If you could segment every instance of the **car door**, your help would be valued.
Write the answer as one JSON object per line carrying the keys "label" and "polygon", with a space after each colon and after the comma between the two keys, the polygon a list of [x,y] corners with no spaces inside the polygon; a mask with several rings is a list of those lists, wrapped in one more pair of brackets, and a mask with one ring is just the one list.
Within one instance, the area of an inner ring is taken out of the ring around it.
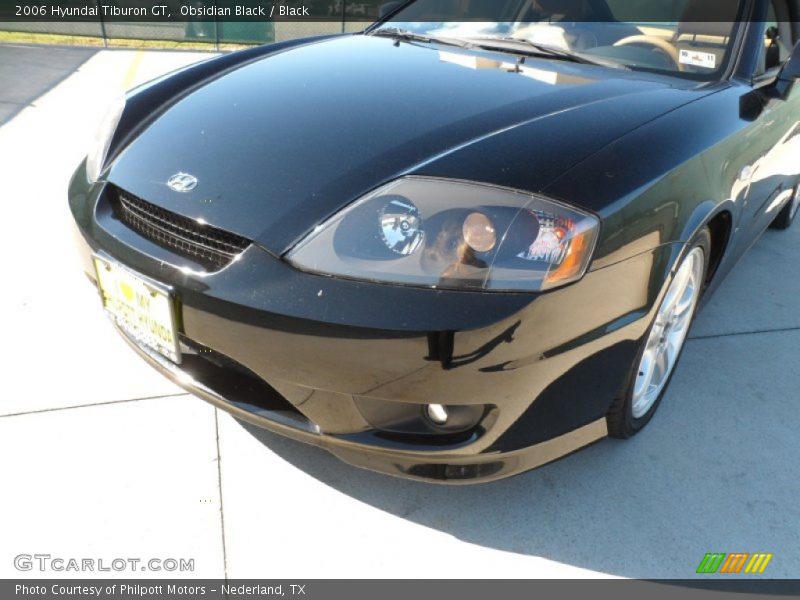
{"label": "car door", "polygon": [[755,24],[761,27],[764,40],[753,76],[753,87],[758,88],[756,93],[761,109],[751,126],[747,128],[741,141],[748,154],[748,162],[740,172],[741,200],[740,238],[749,245],[769,226],[791,195],[800,175],[800,86],[792,85],[783,96],[775,93],[776,88],[767,82],[773,81],[790,55],[797,38],[791,19],[789,0],[769,0],[766,22]]}

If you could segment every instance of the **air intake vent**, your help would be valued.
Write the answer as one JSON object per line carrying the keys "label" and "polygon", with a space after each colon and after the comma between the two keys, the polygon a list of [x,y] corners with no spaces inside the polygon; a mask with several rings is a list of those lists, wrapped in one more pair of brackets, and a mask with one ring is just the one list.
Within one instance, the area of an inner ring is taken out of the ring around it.
{"label": "air intake vent", "polygon": [[220,270],[227,265],[250,245],[249,240],[217,228],[202,224],[193,219],[165,210],[117,188],[112,188],[109,197],[116,217],[134,231],[153,242],[193,261],[212,271]]}

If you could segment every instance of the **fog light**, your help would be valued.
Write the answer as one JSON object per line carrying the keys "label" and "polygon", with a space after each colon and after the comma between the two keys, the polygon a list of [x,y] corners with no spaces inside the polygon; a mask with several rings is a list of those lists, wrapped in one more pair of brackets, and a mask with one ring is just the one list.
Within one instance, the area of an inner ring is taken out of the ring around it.
{"label": "fog light", "polygon": [[449,417],[446,407],[440,404],[429,404],[426,408],[428,418],[435,424],[440,425],[445,425]]}

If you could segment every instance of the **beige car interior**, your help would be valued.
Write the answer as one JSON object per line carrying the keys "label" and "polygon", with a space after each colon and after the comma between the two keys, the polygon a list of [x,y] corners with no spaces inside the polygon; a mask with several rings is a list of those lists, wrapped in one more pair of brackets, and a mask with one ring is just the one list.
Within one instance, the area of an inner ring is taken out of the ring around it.
{"label": "beige car interior", "polygon": [[[638,32],[613,41],[614,46],[637,46],[657,52],[668,58],[673,68],[685,72],[707,72],[710,64],[719,65],[723,63],[734,27],[735,14],[730,14],[730,21],[705,22],[700,19],[710,11],[725,18],[734,4],[725,0],[688,0],[677,26],[660,26],[649,24],[637,27]],[[588,51],[599,46],[605,45],[589,27],[581,27],[581,21],[586,21],[592,13],[589,0],[527,0],[521,12],[521,21],[525,22],[525,15],[544,14],[552,15],[547,22],[522,24],[514,31],[514,36],[527,38],[534,42],[577,51]],[[772,0],[767,26],[774,28],[765,38],[764,71],[777,67],[789,57],[793,44],[793,35],[788,5],[785,0]],[[700,64],[694,58],[701,57]]]}
{"label": "beige car interior", "polygon": [[[681,18],[672,23],[643,23],[639,25],[629,22],[601,22],[593,21],[593,0],[525,0],[510,21],[518,23],[506,35],[526,39],[539,44],[590,54],[597,48],[597,55],[615,57],[607,50],[631,47],[630,57],[622,56],[635,64],[637,56],[643,65],[689,73],[707,74],[723,64],[733,35],[738,3],[727,0],[675,0]],[[771,0],[767,19],[761,70],[765,73],[780,66],[790,56],[794,43],[788,0]],[[426,14],[425,19],[436,23],[445,14],[467,14],[476,0],[438,0],[436,7],[444,12],[440,14]],[[486,29],[488,23],[466,22],[457,27],[452,22],[441,30],[442,34],[470,36],[490,35],[492,28]],[[607,0],[613,12],[625,0]],[[703,21],[710,13],[719,16],[714,22]]]}

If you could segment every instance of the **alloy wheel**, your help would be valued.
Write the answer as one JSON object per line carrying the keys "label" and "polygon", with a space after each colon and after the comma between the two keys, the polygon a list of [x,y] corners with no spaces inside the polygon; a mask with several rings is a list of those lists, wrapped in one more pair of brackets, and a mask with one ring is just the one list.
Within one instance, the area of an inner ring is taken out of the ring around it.
{"label": "alloy wheel", "polygon": [[673,279],[659,309],[654,323],[651,329],[640,363],[634,386],[631,406],[633,417],[638,419],[646,415],[659,397],[667,383],[674,368],[686,339],[699,299],[705,267],[705,255],[702,248],[697,247],[693,249],[683,262]]}

